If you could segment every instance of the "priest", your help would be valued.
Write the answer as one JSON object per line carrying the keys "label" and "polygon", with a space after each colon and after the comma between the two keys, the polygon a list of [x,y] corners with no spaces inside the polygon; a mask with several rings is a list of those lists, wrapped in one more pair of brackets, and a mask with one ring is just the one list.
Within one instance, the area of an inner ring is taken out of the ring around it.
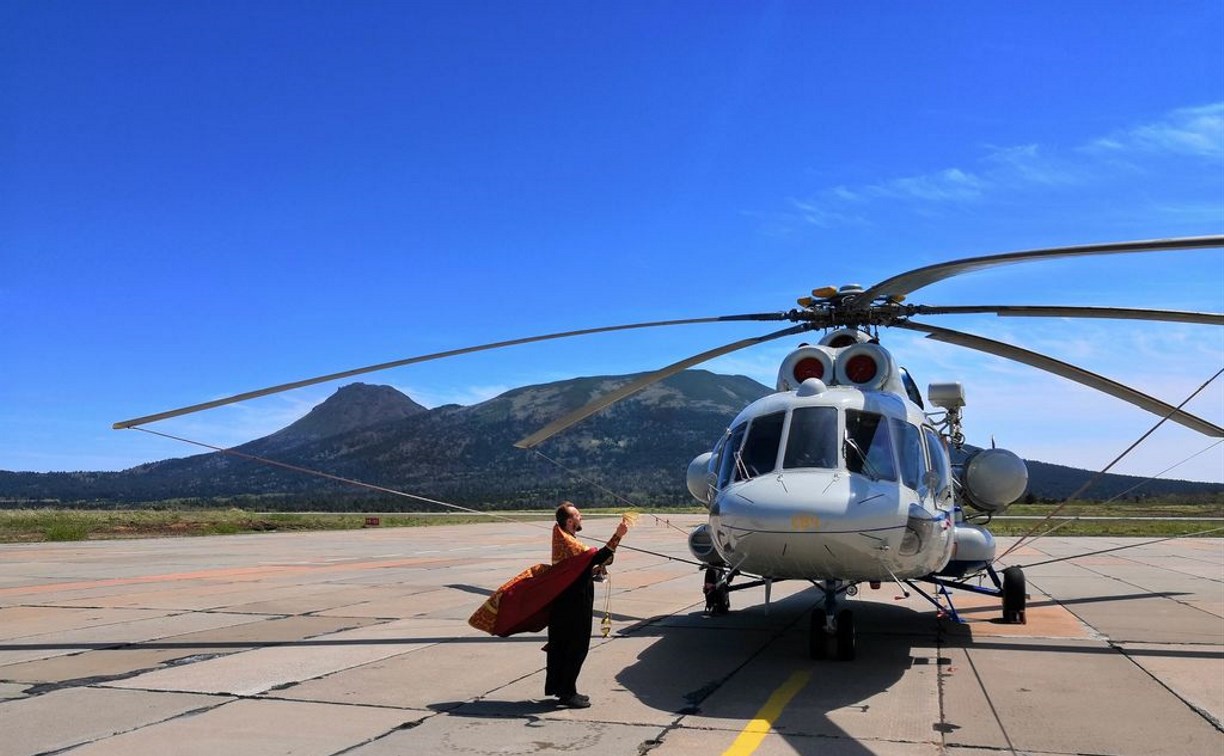
{"label": "priest", "polygon": [[557,697],[560,705],[571,708],[590,707],[590,698],[577,692],[577,679],[589,650],[594,599],[594,574],[610,562],[619,543],[628,530],[628,518],[623,518],[614,535],[603,548],[586,547],[576,536],[582,529],[582,515],[576,506],[567,500],[556,509],[556,523],[552,531],[552,563],[536,565],[514,577],[495,592],[468,620],[472,626],[495,635],[504,636],[548,628],[547,661],[545,695]]}

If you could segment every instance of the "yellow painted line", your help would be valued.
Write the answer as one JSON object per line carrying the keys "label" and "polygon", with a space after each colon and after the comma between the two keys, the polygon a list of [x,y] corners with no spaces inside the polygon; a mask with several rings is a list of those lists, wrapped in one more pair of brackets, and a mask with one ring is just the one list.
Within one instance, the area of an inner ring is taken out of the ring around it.
{"label": "yellow painted line", "polygon": [[772,728],[774,722],[793,698],[807,683],[811,676],[810,670],[796,672],[772,694],[753,719],[745,727],[730,747],[724,752],[722,756],[748,756],[756,750]]}

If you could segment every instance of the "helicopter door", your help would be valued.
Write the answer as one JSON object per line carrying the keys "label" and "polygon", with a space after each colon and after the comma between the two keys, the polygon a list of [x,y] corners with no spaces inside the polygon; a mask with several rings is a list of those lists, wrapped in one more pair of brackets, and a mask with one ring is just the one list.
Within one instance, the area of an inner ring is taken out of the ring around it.
{"label": "helicopter door", "polygon": [[931,480],[930,485],[936,504],[942,508],[948,508],[951,504],[952,493],[951,488],[951,473],[950,460],[942,439],[936,431],[928,427],[923,427],[923,434],[926,448],[930,462]]}
{"label": "helicopter door", "polygon": [[897,440],[902,483],[919,494],[920,498],[928,501],[934,498],[923,487],[923,476],[927,469],[921,434],[917,427],[897,418],[891,418],[892,429]]}

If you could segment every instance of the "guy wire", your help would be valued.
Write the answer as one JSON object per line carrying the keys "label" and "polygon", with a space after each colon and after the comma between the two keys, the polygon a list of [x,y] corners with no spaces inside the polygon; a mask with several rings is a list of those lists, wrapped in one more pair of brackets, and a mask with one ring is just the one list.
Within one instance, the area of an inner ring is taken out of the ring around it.
{"label": "guy wire", "polygon": [[[530,450],[545,460],[553,464],[566,473],[603,491],[631,507],[638,507],[634,502],[597,482],[580,474],[576,471],[566,467],[558,461],[549,457],[534,447]],[[686,531],[672,524],[669,520],[650,513],[643,513],[654,518],[657,523],[662,523],[686,535]]]}
{"label": "guy wire", "polygon": [[1004,553],[996,557],[993,561],[997,563],[1022,545],[1047,522],[1064,509],[1074,499],[1092,486],[1114,466],[1151,435],[1173,415],[1188,403],[1224,372],[1223,367],[1188,396],[1179,405],[1163,416],[1160,420],[1096,474],[1069,496],[1054,510],[1013,543]]}
{"label": "guy wire", "polygon": [[[1121,498],[1144,485],[1200,455],[1224,443],[1224,439],[1213,443],[1176,463],[1109,498],[1100,502],[1098,506],[1103,506]],[[1068,518],[1062,522],[1035,536],[1032,540],[1036,540],[1050,535],[1065,526],[1081,520],[1082,516]],[[1175,536],[1175,538],[1185,536]]]}
{"label": "guy wire", "polygon": [[1128,544],[1087,553],[1056,558],[1034,563],[1022,565],[1023,569],[1066,561],[1149,545],[1171,540],[1204,535],[1224,530],[1223,526],[1187,534],[1179,535],[1132,544]]}
{"label": "guy wire", "polygon": [[446,507],[474,514],[488,516],[537,528],[547,528],[551,527],[490,512],[481,511],[402,491],[299,466],[246,453],[149,429],[139,426],[132,426],[132,429],[196,446],[213,450],[225,454],[305,474],[397,496]]}
{"label": "guy wire", "polygon": [[[305,474],[363,488],[453,509],[476,515],[486,516],[539,529],[551,529],[551,526],[519,519],[496,513],[478,510],[350,478],[343,477],[308,468],[241,452],[234,449],[222,447],[139,426],[131,426],[130,429],[208,449],[224,454]],[[702,566],[698,562],[627,545],[622,543],[620,547],[636,552],[654,556],[670,561],[677,561]]]}

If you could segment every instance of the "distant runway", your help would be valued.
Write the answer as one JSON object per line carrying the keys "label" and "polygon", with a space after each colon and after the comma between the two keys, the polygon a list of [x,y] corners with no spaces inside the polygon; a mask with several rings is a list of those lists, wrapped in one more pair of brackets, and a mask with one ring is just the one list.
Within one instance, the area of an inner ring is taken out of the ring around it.
{"label": "distant runway", "polygon": [[[75,754],[551,754],[955,754],[1220,754],[1224,745],[1224,539],[1173,541],[1032,568],[1027,626],[1001,625],[995,602],[956,595],[965,625],[942,620],[919,597],[900,598],[894,585],[857,596],[858,660],[847,663],[810,661],[806,654],[807,614],[818,596],[803,583],[778,583],[767,612],[761,588],[732,594],[733,614],[713,620],[701,616],[700,573],[687,563],[621,550],[611,573],[610,636],[599,637],[605,589],[597,586],[595,638],[579,687],[594,700],[590,710],[558,710],[543,697],[542,635],[491,638],[468,628],[465,620],[491,590],[522,568],[547,559],[547,520],[538,528],[511,523],[331,532],[0,546],[0,756],[68,751]],[[625,544],[688,559],[683,532],[702,518],[678,515],[666,522],[643,516]],[[1025,564],[1137,542],[1120,538],[1047,538],[1011,554],[1010,563]],[[588,522],[587,540],[594,545],[611,532],[611,521]]]}

